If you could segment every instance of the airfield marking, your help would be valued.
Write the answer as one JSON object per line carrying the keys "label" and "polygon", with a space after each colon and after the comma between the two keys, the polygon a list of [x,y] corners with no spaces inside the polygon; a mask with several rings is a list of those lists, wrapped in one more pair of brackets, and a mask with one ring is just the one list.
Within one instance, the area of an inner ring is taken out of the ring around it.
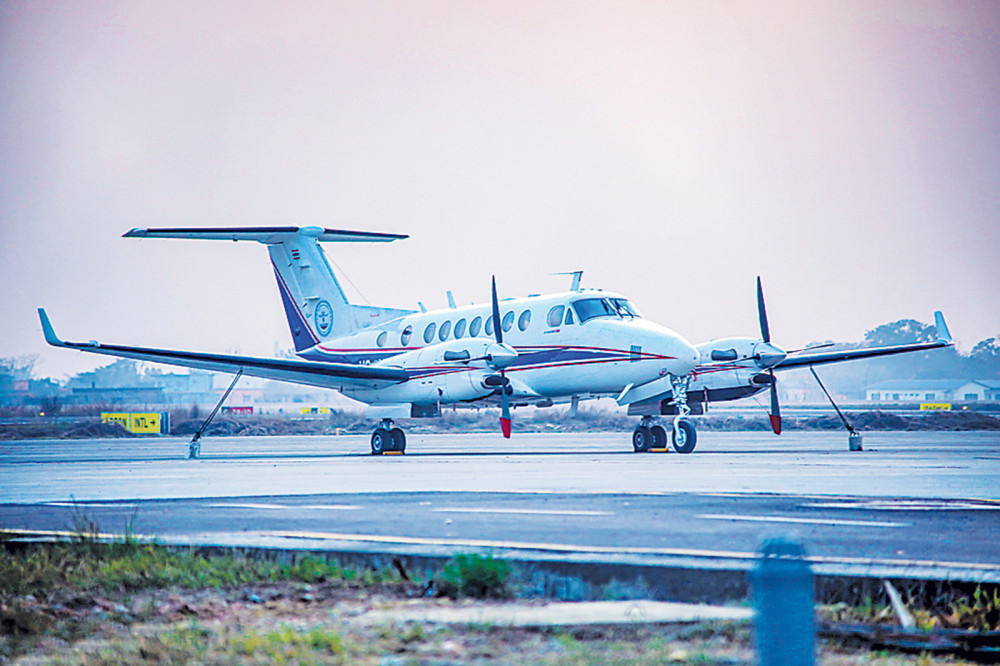
{"label": "airfield marking", "polygon": [[576,510],[519,509],[503,508],[486,508],[464,507],[457,507],[455,508],[445,508],[433,509],[434,512],[447,513],[497,514],[530,515],[552,515],[575,516],[610,516],[616,514],[606,511]]}
{"label": "airfield marking", "polygon": [[315,504],[307,505],[285,504],[251,503],[212,503],[207,506],[214,508],[235,508],[252,509],[275,510],[354,510],[362,508],[358,505],[340,504]]}
{"label": "airfield marking", "polygon": [[42,505],[56,507],[91,508],[132,508],[138,506],[138,503],[132,502],[110,501],[103,502],[83,501],[74,502],[56,501],[51,501],[47,502],[43,502]]}
{"label": "airfield marking", "polygon": [[469,547],[525,549],[565,552],[620,553],[668,554],[707,557],[753,558],[757,555],[752,552],[728,551],[717,551],[697,549],[670,549],[635,547],[630,548],[576,545],[539,542],[523,542],[481,539],[442,538],[413,537],[397,535],[357,534],[298,531],[264,531],[257,533],[267,536],[287,538],[291,539],[328,540],[425,545],[437,545]]}
{"label": "airfield marking", "polygon": [[758,516],[715,514],[700,514],[698,518],[718,520],[737,521],[783,523],[839,526],[883,527],[887,528],[902,527],[911,527],[913,523],[907,523],[834,519],[819,519],[773,516]]}
{"label": "airfield marking", "polygon": [[[573,544],[562,544],[455,538],[431,538],[387,535],[334,533],[302,531],[264,531],[254,533],[264,536],[296,540],[339,541],[415,545],[528,550],[544,550],[558,552],[602,554],[630,554],[699,557],[721,559],[738,559],[748,561],[756,561],[760,555],[756,552],[722,551],[668,548],[592,546]],[[808,556],[804,560],[816,564],[837,564],[868,567],[881,566],[943,568],[961,568],[994,572],[998,571],[998,564],[986,563],[908,559],[894,559],[874,557]]]}
{"label": "airfield marking", "polygon": [[1000,510],[1000,504],[989,503],[991,500],[973,501],[937,500],[930,499],[926,500],[864,500],[833,502],[821,502],[805,505],[811,508],[834,509],[895,510],[906,511],[970,510]]}

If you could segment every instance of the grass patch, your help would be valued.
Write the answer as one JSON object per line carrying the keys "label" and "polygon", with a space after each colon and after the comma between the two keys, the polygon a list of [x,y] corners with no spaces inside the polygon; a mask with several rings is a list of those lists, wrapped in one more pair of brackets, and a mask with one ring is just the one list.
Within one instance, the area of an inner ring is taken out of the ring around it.
{"label": "grass patch", "polygon": [[483,556],[476,554],[459,554],[447,562],[440,575],[441,581],[439,588],[442,595],[454,597],[471,597],[481,599],[511,597],[508,582],[511,572],[509,564],[505,560],[495,559],[490,555]]}
{"label": "grass patch", "polygon": [[[305,555],[289,563],[273,562],[249,558],[233,553],[214,555],[203,554],[194,549],[174,550],[158,544],[127,541],[108,543],[88,539],[41,545],[19,546],[6,541],[0,549],[0,595],[44,595],[54,589],[69,589],[87,592],[134,591],[175,587],[190,589],[232,587],[251,583],[289,581],[311,583],[353,579],[357,574],[319,558]],[[393,576],[388,570],[367,577],[374,582],[381,582]]]}
{"label": "grass patch", "polygon": [[[901,597],[919,629],[930,630],[941,628],[983,631],[1000,631],[1000,585],[992,584],[974,585],[948,582],[932,583],[927,582],[917,583],[896,582]],[[856,598],[820,605],[819,610],[821,618],[833,622],[880,624],[898,624],[898,620],[885,593],[879,590],[868,590],[860,600]]]}

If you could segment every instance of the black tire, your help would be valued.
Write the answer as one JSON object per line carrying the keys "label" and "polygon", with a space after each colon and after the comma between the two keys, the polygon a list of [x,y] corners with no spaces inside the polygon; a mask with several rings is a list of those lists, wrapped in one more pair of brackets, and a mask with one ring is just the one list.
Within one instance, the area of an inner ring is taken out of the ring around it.
{"label": "black tire", "polygon": [[[697,440],[697,434],[694,425],[689,421],[685,419],[680,421],[673,433],[673,446],[676,452],[686,454],[693,452],[695,448]],[[681,437],[676,436],[679,429]]]}
{"label": "black tire", "polygon": [[637,453],[647,452],[653,443],[653,436],[648,427],[640,426],[635,429],[632,439],[634,450]]}
{"label": "black tire", "polygon": [[383,428],[377,428],[373,433],[371,439],[371,451],[372,455],[382,455],[387,451],[392,450],[392,439],[389,431]]}
{"label": "black tire", "polygon": [[653,440],[651,448],[662,449],[667,447],[667,434],[665,429],[659,425],[655,425],[650,428]]}
{"label": "black tire", "polygon": [[406,440],[405,434],[403,430],[397,427],[393,427],[389,432],[392,445],[392,450],[402,453],[405,452]]}

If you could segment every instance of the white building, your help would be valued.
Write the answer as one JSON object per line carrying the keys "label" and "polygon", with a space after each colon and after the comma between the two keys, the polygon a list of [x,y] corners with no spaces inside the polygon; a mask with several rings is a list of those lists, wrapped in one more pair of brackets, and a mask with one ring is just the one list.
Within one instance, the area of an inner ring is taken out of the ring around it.
{"label": "white building", "polygon": [[887,402],[894,403],[907,402],[936,403],[1000,401],[1000,381],[996,380],[898,380],[883,382],[866,388],[866,400],[870,402]]}

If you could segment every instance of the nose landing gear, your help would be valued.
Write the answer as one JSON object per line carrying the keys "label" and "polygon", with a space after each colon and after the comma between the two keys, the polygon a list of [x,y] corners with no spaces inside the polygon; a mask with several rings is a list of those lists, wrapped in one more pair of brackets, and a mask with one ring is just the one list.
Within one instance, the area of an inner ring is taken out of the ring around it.
{"label": "nose landing gear", "polygon": [[[697,437],[696,429],[693,423],[686,417],[690,414],[691,410],[687,403],[687,392],[690,376],[672,377],[671,381],[673,396],[673,402],[676,407],[677,415],[674,419],[672,431],[672,443],[674,450],[681,454],[691,453],[695,448]],[[643,416],[638,426],[633,433],[632,440],[634,451],[640,453],[651,451],[667,451],[667,430],[662,426],[654,423],[653,416]]]}
{"label": "nose landing gear", "polygon": [[398,427],[394,427],[392,419],[381,419],[378,429],[376,428],[371,437],[371,451],[372,455],[381,455],[393,453],[399,454],[403,454],[405,451],[406,440],[404,431]]}

